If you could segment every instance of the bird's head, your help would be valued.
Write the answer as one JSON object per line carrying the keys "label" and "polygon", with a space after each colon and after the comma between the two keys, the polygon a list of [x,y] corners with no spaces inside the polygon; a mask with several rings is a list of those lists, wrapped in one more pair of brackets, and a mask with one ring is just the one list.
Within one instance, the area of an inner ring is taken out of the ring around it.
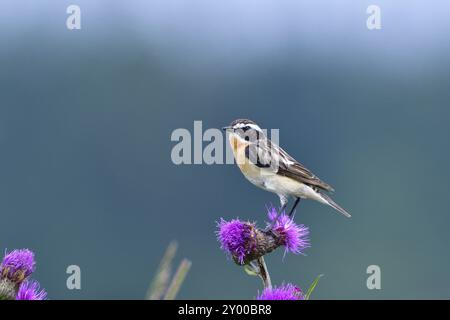
{"label": "bird's head", "polygon": [[254,121],[246,119],[238,119],[233,121],[230,125],[222,128],[225,131],[229,133],[234,137],[244,141],[255,141],[259,139],[264,138],[265,136],[262,130]]}

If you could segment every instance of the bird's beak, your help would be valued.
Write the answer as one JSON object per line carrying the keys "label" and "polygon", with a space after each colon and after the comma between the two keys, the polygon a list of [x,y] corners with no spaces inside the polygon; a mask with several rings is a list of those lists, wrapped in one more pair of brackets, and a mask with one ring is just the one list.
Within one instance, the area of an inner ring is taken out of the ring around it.
{"label": "bird's beak", "polygon": [[232,127],[230,126],[226,126],[221,129],[224,131],[231,131],[232,129]]}

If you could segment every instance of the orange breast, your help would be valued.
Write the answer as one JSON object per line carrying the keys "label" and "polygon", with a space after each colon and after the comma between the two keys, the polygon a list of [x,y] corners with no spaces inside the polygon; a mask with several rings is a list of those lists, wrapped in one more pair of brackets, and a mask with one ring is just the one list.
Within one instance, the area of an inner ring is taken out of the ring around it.
{"label": "orange breast", "polygon": [[232,135],[230,135],[229,140],[232,148],[236,163],[242,172],[243,171],[245,174],[250,175],[256,174],[258,173],[253,171],[259,171],[257,167],[251,164],[249,160],[245,157],[245,149],[248,145],[248,143]]}

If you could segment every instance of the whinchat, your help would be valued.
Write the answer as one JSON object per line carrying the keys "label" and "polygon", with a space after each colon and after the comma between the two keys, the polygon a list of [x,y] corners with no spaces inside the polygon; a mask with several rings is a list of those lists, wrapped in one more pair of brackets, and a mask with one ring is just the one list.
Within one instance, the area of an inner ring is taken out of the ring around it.
{"label": "whinchat", "polygon": [[285,209],[290,197],[294,197],[295,201],[289,213],[290,217],[293,213],[301,198],[302,199],[311,199],[330,206],[350,219],[350,214],[331,199],[325,192],[331,192],[335,190],[328,184],[321,180],[303,165],[297,161],[277,145],[267,138],[260,127],[253,121],[246,119],[237,119],[228,126],[222,129],[229,133],[229,140],[236,162],[246,179],[255,185],[263,189],[274,193],[279,196],[281,205],[280,213]]}

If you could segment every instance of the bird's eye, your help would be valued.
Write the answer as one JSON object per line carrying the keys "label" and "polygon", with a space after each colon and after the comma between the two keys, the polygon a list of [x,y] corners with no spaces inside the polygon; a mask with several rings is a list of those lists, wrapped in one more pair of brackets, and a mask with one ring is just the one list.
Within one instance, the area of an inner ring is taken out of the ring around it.
{"label": "bird's eye", "polygon": [[250,129],[250,126],[245,126],[241,129],[245,132]]}

